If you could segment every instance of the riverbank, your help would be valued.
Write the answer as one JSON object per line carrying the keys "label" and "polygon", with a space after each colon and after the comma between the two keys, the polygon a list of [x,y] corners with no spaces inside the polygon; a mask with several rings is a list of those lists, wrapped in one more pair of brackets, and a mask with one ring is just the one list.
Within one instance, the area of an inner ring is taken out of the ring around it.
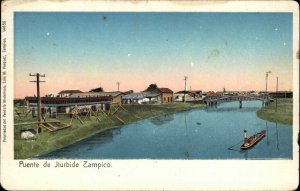
{"label": "riverbank", "polygon": [[292,98],[282,98],[277,100],[277,113],[276,110],[276,104],[275,99],[269,106],[263,107],[259,110],[257,112],[257,116],[262,119],[267,120],[271,122],[285,124],[292,125],[293,121],[293,102]]}
{"label": "riverbank", "polygon": [[[36,140],[22,140],[20,137],[20,130],[26,128],[36,128],[36,125],[22,126],[15,126],[14,133],[14,159],[24,159],[32,157],[58,149],[66,146],[83,139],[92,135],[106,130],[111,128],[115,128],[122,125],[121,121],[114,116],[111,117],[112,121],[111,121],[106,118],[101,118],[100,122],[96,120],[96,119],[93,115],[90,120],[84,120],[84,124],[82,124],[77,120],[73,120],[72,126],[69,128],[54,132],[50,132],[44,128],[38,136]],[[121,119],[127,124],[140,120],[156,116],[169,114],[192,109],[195,108],[204,107],[205,105],[196,104],[188,103],[173,103],[175,104],[157,105],[122,105],[127,111],[121,109],[117,112],[117,116]],[[36,121],[36,118],[32,118],[29,115],[26,119],[21,119],[17,116],[15,116],[15,123],[22,123],[27,122]],[[71,118],[65,115],[61,115],[56,119],[69,124]]]}

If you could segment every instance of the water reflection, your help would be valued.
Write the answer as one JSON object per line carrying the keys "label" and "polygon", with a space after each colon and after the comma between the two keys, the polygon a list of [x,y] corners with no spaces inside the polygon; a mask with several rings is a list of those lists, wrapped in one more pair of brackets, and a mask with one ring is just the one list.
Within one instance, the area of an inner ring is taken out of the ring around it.
{"label": "water reflection", "polygon": [[277,143],[277,149],[279,152],[279,144],[278,135],[278,131],[277,122],[276,125],[276,129]]}
{"label": "water reflection", "polygon": [[[288,158],[292,158],[292,127],[288,125],[276,124],[259,119],[256,115],[256,110],[260,107],[260,102],[245,103],[240,110],[237,103],[218,105],[218,107],[210,108],[211,113],[204,109],[196,109],[185,112],[181,112],[170,115],[165,115],[149,119],[143,120],[114,129],[109,130],[93,136],[39,158],[67,158],[82,159],[86,158],[91,159],[186,159],[259,159]],[[267,131],[266,137],[259,142],[252,148],[248,150],[241,150],[240,147],[244,141],[243,130],[246,128],[250,136],[263,130]],[[243,110],[248,111],[254,112],[243,112]]]}
{"label": "water reflection", "polygon": [[[91,151],[96,147],[98,147],[102,145],[107,144],[113,141],[113,137],[119,134],[120,134],[121,130],[120,129],[122,128],[118,128],[114,129],[111,129],[94,135],[90,137],[77,142],[76,143],[49,153],[38,156],[38,158],[63,158],[65,157],[65,153],[71,152],[75,153],[77,152],[78,154],[79,155],[77,156],[82,155],[82,150]],[[85,145],[82,148],[78,147],[78,145]]]}
{"label": "water reflection", "polygon": [[[267,145],[269,146],[271,143],[270,139],[273,140],[275,140],[275,137],[273,136],[276,136],[276,149],[279,151],[280,150],[279,147],[280,146],[279,141],[280,143],[279,139],[280,135],[279,137],[278,125],[279,124],[275,123],[275,134],[273,132],[273,135],[270,131],[269,133],[269,128],[268,121],[267,123],[266,121],[267,136],[268,134],[267,139]],[[269,127],[274,130],[274,126]],[[270,123],[273,124],[274,124],[274,123]]]}
{"label": "water reflection", "polygon": [[174,120],[174,114],[169,114],[171,115],[166,115],[160,116],[153,118],[150,119],[150,122],[157,126],[159,126],[169,123]]}
{"label": "water reflection", "polygon": [[188,113],[189,112],[185,112],[184,114],[185,128],[185,135],[186,141],[185,141],[186,143],[185,148],[185,152],[184,154],[186,159],[189,159],[189,155],[188,146],[189,144],[188,131],[187,118],[186,120]]}
{"label": "water reflection", "polygon": [[267,139],[267,145],[268,147],[270,143],[269,140],[269,133],[268,124],[266,120],[265,125],[266,123],[266,127],[267,133],[266,131]]}
{"label": "water reflection", "polygon": [[240,150],[240,153],[243,154],[245,160],[248,160],[248,150]]}
{"label": "water reflection", "polygon": [[106,143],[112,141],[113,137],[116,135],[120,134],[120,128],[113,130],[112,129],[110,130],[105,131],[101,133],[99,133],[93,136],[89,139],[85,139],[81,141],[84,142],[82,143],[87,142],[90,144],[94,144],[93,143],[98,145],[99,143],[101,144]]}
{"label": "water reflection", "polygon": [[208,107],[204,109],[207,112],[254,112],[258,110],[260,108],[252,107],[243,107],[245,108],[231,107],[222,108],[214,107]]}
{"label": "water reflection", "polygon": [[268,122],[267,121],[265,122],[266,126],[266,131],[267,145],[267,152],[269,157],[271,155],[269,145],[270,147],[270,141],[269,140],[270,134],[268,126]]}

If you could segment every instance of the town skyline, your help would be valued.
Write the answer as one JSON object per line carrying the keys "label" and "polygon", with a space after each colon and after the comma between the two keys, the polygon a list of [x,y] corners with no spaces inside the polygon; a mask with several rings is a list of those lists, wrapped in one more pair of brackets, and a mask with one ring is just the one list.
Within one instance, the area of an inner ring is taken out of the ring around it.
{"label": "town skyline", "polygon": [[[146,90],[151,84],[150,84],[147,86],[146,85],[144,89],[136,90],[131,89],[123,90],[120,87],[120,90],[111,88],[109,89],[107,89],[101,86],[97,87],[93,87],[89,89],[80,89],[72,88],[62,89],[56,92],[46,92],[42,90],[44,89],[40,89],[41,92],[45,92],[40,94],[42,95],[41,96],[53,95],[57,96],[59,93],[59,92],[67,90],[79,90],[83,92],[93,92],[92,89],[103,88],[103,92],[127,92],[131,91],[135,92],[139,92],[148,91]],[[223,88],[212,90],[213,89],[203,90],[200,88],[192,88],[191,86],[187,86],[186,89],[186,91],[193,91],[212,92],[223,92],[224,90],[227,92],[252,92],[250,91],[259,92],[265,92],[265,88],[264,90],[238,90],[226,89],[226,87],[221,87]],[[17,98],[23,98],[32,96],[36,96],[36,85],[37,84],[33,83],[33,93],[28,95],[26,95],[23,97],[14,97]],[[270,88],[268,87],[268,92],[274,92],[276,91],[276,87],[274,88]],[[182,89],[174,90],[174,94],[176,92],[184,91],[185,90],[184,86]],[[154,84],[156,84],[158,88],[168,88],[164,86],[159,86],[159,85],[155,83],[151,83]],[[277,90],[280,91],[294,91],[291,89],[285,90],[279,89]],[[43,87],[43,83],[40,83],[40,87]],[[269,87],[270,85],[273,86],[273,84],[268,84]]]}
{"label": "town skyline", "polygon": [[176,92],[184,89],[184,76],[188,76],[187,89],[207,91],[220,91],[224,88],[229,91],[265,91],[265,75],[267,71],[272,71],[268,79],[268,90],[273,92],[276,88],[276,77],[279,77],[279,90],[292,90],[293,85],[292,80],[293,67],[292,58],[292,13],[286,13],[23,13],[15,13],[15,87],[14,98],[21,98],[34,95],[36,91],[35,84],[28,82],[33,79],[28,74],[38,72],[46,75],[45,79],[46,83],[41,83],[41,95],[56,93],[62,90],[75,89],[87,91],[100,86],[106,91],[117,91],[117,82],[119,82],[120,91],[134,90],[136,92],[145,90],[149,84],[155,83],[160,87],[166,87]]}

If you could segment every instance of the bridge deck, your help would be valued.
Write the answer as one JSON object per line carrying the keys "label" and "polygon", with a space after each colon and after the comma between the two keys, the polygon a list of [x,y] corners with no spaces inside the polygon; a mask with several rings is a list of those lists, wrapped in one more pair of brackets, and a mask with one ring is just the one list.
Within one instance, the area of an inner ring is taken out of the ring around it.
{"label": "bridge deck", "polygon": [[269,102],[270,100],[271,99],[259,96],[256,97],[252,96],[225,96],[227,97],[223,97],[212,99],[207,99],[203,100],[205,104],[206,103],[222,103],[226,102],[241,101],[258,101]]}

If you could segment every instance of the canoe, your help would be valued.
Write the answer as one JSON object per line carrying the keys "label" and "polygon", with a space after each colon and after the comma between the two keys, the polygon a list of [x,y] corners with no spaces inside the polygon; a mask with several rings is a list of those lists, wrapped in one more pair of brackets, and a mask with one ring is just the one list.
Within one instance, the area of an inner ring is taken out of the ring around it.
{"label": "canoe", "polygon": [[246,139],[245,140],[243,145],[241,145],[241,149],[248,149],[252,147],[256,144],[266,136],[266,131],[264,130]]}

